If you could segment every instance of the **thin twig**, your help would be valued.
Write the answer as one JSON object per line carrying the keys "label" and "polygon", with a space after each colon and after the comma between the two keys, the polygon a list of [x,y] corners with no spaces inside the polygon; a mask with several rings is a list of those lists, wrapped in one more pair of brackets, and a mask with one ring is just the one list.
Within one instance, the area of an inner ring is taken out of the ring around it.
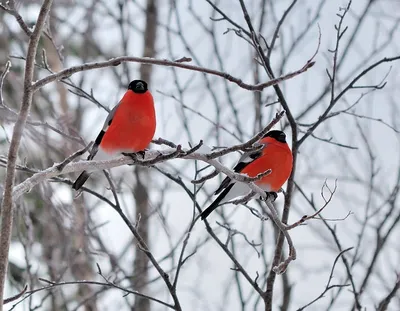
{"label": "thin twig", "polygon": [[350,251],[354,247],[350,247],[340,252],[336,257],[332,266],[330,274],[326,285],[324,290],[320,295],[310,302],[302,307],[297,309],[297,311],[301,311],[307,308],[314,303],[320,299],[323,298],[326,293],[330,290],[334,288],[342,287],[346,287],[350,285],[349,284],[339,285],[330,285],[337,262],[344,254],[345,252]]}
{"label": "thin twig", "polygon": [[28,291],[24,294],[31,295],[37,292],[46,290],[50,290],[57,287],[69,285],[80,285],[85,284],[103,286],[118,289],[122,291],[126,294],[132,294],[136,296],[142,297],[158,303],[171,309],[175,309],[173,305],[167,303],[156,298],[128,289],[115,284],[115,283],[109,281],[102,275],[101,275],[105,281],[105,282],[82,280],[71,281],[57,282],[51,281],[43,278],[39,278],[39,280],[50,285]]}
{"label": "thin twig", "polygon": [[59,171],[61,172],[67,164],[68,164],[78,157],[82,155],[92,146],[93,142],[91,142],[85,147],[77,151],[68,157],[66,159],[56,166]]}
{"label": "thin twig", "polygon": [[9,61],[7,61],[4,68],[3,72],[1,73],[0,80],[0,106],[3,106],[3,86],[6,75],[8,74],[11,67],[11,62]]}
{"label": "thin twig", "polygon": [[[319,209],[316,212],[309,216],[305,215],[301,219],[290,225],[286,225],[286,230],[290,230],[302,224],[308,220],[313,219],[317,216],[320,216],[321,213],[325,208],[331,201],[337,189],[337,180],[335,180],[335,182],[334,189],[332,190],[327,186],[326,181],[324,183],[322,187],[321,194],[321,195],[325,201],[325,204]],[[330,193],[329,199],[325,199],[323,195],[323,189],[326,187]]]}
{"label": "thin twig", "polygon": [[27,291],[28,287],[28,285],[25,285],[23,289],[17,294],[11,297],[4,299],[3,304],[4,305],[11,302],[16,300],[23,296]]}
{"label": "thin twig", "polygon": [[391,300],[395,297],[396,293],[400,288],[400,274],[398,274],[397,277],[397,279],[393,288],[388,294],[385,298],[384,297],[380,303],[379,303],[377,311],[386,311],[388,307]]}
{"label": "thin twig", "polygon": [[269,81],[255,85],[248,84],[244,82],[239,78],[234,77],[227,73],[211,69],[188,64],[180,62],[144,57],[136,57],[122,56],[100,62],[86,63],[68,68],[39,80],[32,85],[33,92],[35,92],[44,86],[52,82],[61,80],[74,74],[80,72],[96,69],[118,66],[123,63],[127,62],[174,67],[200,72],[212,75],[218,76],[238,85],[242,88],[253,91],[259,91],[295,77],[300,74],[306,71],[314,65],[314,62],[308,62],[301,68],[291,73]]}

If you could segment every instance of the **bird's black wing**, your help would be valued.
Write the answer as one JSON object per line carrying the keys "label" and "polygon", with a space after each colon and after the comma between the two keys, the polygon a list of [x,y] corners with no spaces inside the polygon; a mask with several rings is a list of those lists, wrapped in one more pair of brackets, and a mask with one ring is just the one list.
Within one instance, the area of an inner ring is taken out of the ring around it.
{"label": "bird's black wing", "polygon": [[90,151],[90,153],[87,159],[88,160],[92,160],[97,153],[98,151],[99,146],[102,140],[104,135],[111,124],[113,120],[113,118],[117,109],[120,104],[119,102],[110,112],[107,117],[105,121],[102,129],[98,135]]}
{"label": "bird's black wing", "polygon": [[200,215],[202,220],[206,219],[210,214],[212,212],[219,206],[219,204],[224,197],[226,196],[233,186],[235,184],[231,183],[225,189],[212,203],[212,204],[201,213],[201,215]]}
{"label": "bird's black wing", "polygon": [[[266,147],[264,146],[261,150],[253,151],[245,153],[242,155],[238,162],[233,169],[235,173],[240,173],[244,168],[262,155],[262,150]],[[231,182],[231,178],[227,177],[222,181],[222,183],[221,184],[215,192],[214,194],[216,195],[220,193],[223,189],[227,188],[228,186]]]}
{"label": "bird's black wing", "polygon": [[[98,135],[91,149],[87,158],[87,160],[93,160],[98,151],[99,146],[102,140],[104,135],[106,132],[112,121],[116,111],[120,103],[118,103],[110,112],[105,121],[102,129]],[[83,171],[78,177],[72,186],[73,189],[78,190],[80,189],[90,176],[90,173]]]}

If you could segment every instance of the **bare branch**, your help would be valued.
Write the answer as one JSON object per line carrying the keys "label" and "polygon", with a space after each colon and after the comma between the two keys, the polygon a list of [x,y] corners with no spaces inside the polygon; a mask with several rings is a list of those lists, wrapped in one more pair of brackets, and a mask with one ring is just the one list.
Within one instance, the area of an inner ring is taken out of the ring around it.
{"label": "bare branch", "polygon": [[[33,31],[30,37],[27,54],[27,58],[25,66],[24,90],[21,107],[16,124],[15,124],[9,149],[3,199],[1,207],[0,251],[0,301],[3,301],[4,287],[8,262],[8,258],[13,220],[13,209],[14,205],[12,195],[15,173],[17,155],[21,139],[29,112],[32,101],[33,94],[32,83],[34,71],[34,66],[35,58],[40,37],[53,0],[44,0],[42,5]],[[0,306],[0,311],[4,310],[1,304]]]}
{"label": "bare branch", "polygon": [[8,0],[6,3],[6,5],[0,4],[0,8],[12,15],[13,15],[23,31],[24,31],[27,36],[30,37],[33,33],[29,28],[22,18],[22,17],[17,11],[15,7],[15,1],[13,0]]}
{"label": "bare branch", "polygon": [[[333,191],[329,188],[325,181],[322,187],[321,191],[321,195],[323,198],[325,202],[325,204],[313,214],[309,216],[305,215],[298,221],[290,225],[287,225],[286,230],[290,230],[302,224],[306,221],[311,219],[315,219],[325,208],[331,201],[337,189],[337,180],[335,180],[335,183]],[[325,199],[323,192],[323,188],[327,188],[330,193],[329,199]]]}
{"label": "bare branch", "polygon": [[99,270],[99,275],[106,281],[104,282],[93,281],[83,280],[69,281],[57,282],[51,281],[44,278],[39,278],[39,280],[43,282],[49,284],[46,286],[25,292],[25,295],[31,295],[38,292],[43,291],[51,290],[57,287],[65,286],[70,285],[80,285],[85,284],[102,286],[116,289],[120,290],[126,294],[132,294],[136,296],[142,297],[158,303],[171,309],[176,310],[174,306],[156,298],[122,287],[114,283],[109,281],[108,279],[103,276],[101,270]]}
{"label": "bare branch", "polygon": [[395,297],[397,291],[399,290],[400,286],[400,274],[399,276],[398,274],[397,279],[393,288],[385,298],[379,303],[377,311],[386,311],[389,305],[391,300]]}
{"label": "bare branch", "polygon": [[25,294],[26,294],[28,287],[26,284],[23,289],[17,294],[9,298],[4,299],[3,304],[4,305],[16,300],[23,296]]}
{"label": "bare branch", "polygon": [[337,285],[330,285],[337,262],[341,256],[342,257],[344,253],[350,251],[354,247],[350,247],[340,252],[336,257],[332,266],[328,281],[323,292],[316,298],[309,303],[298,309],[297,310],[297,311],[301,311],[307,308],[314,303],[320,299],[323,298],[326,293],[330,290],[336,288],[345,287],[349,286],[349,284]]}
{"label": "bare branch", "polygon": [[118,66],[123,63],[128,62],[138,63],[150,65],[156,65],[174,67],[200,72],[221,77],[245,89],[253,91],[260,91],[268,87],[270,87],[282,82],[293,78],[306,71],[314,65],[314,62],[308,62],[300,69],[288,74],[266,82],[255,85],[248,84],[242,81],[241,79],[234,77],[227,73],[194,65],[190,65],[180,62],[143,57],[136,57],[123,56],[100,62],[88,63],[68,68],[39,80],[33,84],[32,88],[34,92],[38,90],[49,83],[69,77],[76,73],[95,69],[104,68],[115,66]]}
{"label": "bare branch", "polygon": [[3,102],[4,101],[3,96],[3,86],[5,78],[9,72],[9,71],[11,67],[11,62],[9,61],[7,61],[5,65],[4,71],[1,73],[0,80],[0,106],[2,106],[4,105]]}

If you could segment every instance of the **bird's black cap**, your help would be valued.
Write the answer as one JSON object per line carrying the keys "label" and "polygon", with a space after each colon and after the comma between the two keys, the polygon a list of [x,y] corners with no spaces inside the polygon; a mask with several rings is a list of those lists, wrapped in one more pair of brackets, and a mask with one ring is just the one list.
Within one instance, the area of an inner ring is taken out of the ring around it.
{"label": "bird's black cap", "polygon": [[280,142],[285,143],[286,143],[286,135],[283,131],[277,130],[272,130],[265,134],[263,138],[268,137],[269,137],[273,138]]}
{"label": "bird's black cap", "polygon": [[141,94],[145,93],[148,89],[148,87],[146,82],[142,80],[132,80],[134,81],[130,82],[128,89],[133,91],[133,92]]}

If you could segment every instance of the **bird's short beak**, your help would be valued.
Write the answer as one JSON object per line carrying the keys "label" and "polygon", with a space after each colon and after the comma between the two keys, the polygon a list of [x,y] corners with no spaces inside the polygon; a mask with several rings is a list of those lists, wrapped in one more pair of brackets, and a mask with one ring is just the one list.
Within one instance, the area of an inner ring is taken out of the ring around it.
{"label": "bird's short beak", "polygon": [[136,89],[142,91],[145,89],[144,86],[145,85],[141,82],[138,82],[136,85]]}

